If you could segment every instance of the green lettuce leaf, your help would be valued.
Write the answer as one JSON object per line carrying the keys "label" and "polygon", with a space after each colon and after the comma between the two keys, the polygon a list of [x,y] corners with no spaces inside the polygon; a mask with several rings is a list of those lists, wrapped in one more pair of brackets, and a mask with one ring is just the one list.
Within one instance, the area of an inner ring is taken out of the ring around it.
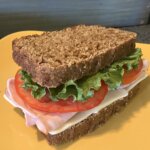
{"label": "green lettuce leaf", "polygon": [[122,77],[124,73],[124,69],[122,67],[118,67],[114,68],[110,67],[111,68],[107,69],[102,73],[100,74],[102,74],[102,78],[101,79],[105,81],[105,82],[109,87],[111,90],[114,90],[121,85],[122,81]]}
{"label": "green lettuce leaf", "polygon": [[76,100],[80,99],[81,101],[83,98],[83,94],[82,96],[83,90],[72,80],[70,80],[63,85],[63,86],[56,88],[50,88],[49,91],[51,98],[52,99],[56,101],[59,99],[61,99],[66,100],[69,96],[73,96],[73,99]]}
{"label": "green lettuce leaf", "polygon": [[21,72],[22,76],[22,80],[24,80],[23,88],[27,89],[31,89],[31,94],[37,99],[39,99],[46,95],[46,91],[50,92],[49,93],[50,98],[54,101],[58,101],[60,99],[66,100],[68,97],[72,96],[74,101],[84,101],[89,98],[93,96],[95,90],[99,90],[99,89],[101,86],[101,80],[104,80],[111,90],[115,90],[117,88],[121,85],[124,72],[124,68],[129,71],[137,67],[141,58],[142,54],[141,49],[137,48],[135,52],[128,56],[114,63],[110,66],[109,67],[99,71],[99,72],[94,75],[85,77],[81,79],[76,81],[70,80],[63,85],[60,86],[56,88],[53,88],[47,89],[39,85],[35,82],[32,79],[31,75],[30,75],[26,72],[22,70]]}
{"label": "green lettuce leaf", "polygon": [[39,99],[46,95],[46,88],[43,87],[38,84],[32,80],[31,74],[30,76],[26,71],[22,70],[21,69],[20,73],[22,76],[22,78],[20,79],[24,80],[24,83],[22,87],[26,89],[30,89],[31,91],[32,96],[37,99]]}
{"label": "green lettuce leaf", "polygon": [[120,67],[126,66],[126,69],[130,71],[131,69],[132,71],[132,69],[137,67],[139,63],[140,58],[141,60],[142,52],[140,48],[137,48],[135,52],[128,56],[123,59],[120,60],[116,62],[111,65],[112,68],[116,68],[117,66]]}

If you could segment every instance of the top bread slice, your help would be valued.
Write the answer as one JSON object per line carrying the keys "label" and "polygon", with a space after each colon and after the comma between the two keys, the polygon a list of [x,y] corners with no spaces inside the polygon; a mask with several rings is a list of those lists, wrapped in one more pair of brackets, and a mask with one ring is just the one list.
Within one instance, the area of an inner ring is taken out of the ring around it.
{"label": "top bread slice", "polygon": [[77,80],[85,76],[91,75],[111,64],[111,63],[120,59],[126,56],[135,51],[135,44],[136,34],[132,32],[125,31],[113,28],[107,28],[100,26],[96,25],[88,26],[83,25],[79,25],[74,27],[70,27],[59,31],[45,32],[40,35],[32,35],[26,36],[16,39],[12,42],[13,54],[13,58],[15,62],[19,65],[25,70],[32,75],[34,81],[43,86],[48,88],[52,87],[56,87],[64,83],[69,80]]}

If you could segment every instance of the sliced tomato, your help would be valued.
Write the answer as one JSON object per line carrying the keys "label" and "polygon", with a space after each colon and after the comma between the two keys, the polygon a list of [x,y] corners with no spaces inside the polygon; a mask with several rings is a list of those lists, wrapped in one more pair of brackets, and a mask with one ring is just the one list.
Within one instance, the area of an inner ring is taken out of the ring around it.
{"label": "sliced tomato", "polygon": [[128,84],[135,80],[138,76],[142,69],[143,65],[143,61],[141,60],[140,59],[138,67],[134,69],[130,70],[132,71],[126,71],[125,69],[125,72],[123,76],[123,79],[122,84]]}
{"label": "sliced tomato", "polygon": [[72,98],[68,98],[67,100],[60,100],[56,102],[53,102],[48,96],[48,95],[45,96],[39,100],[35,99],[31,94],[31,91],[23,88],[22,89],[23,81],[21,78],[21,76],[18,71],[15,77],[15,87],[18,94],[21,97],[25,104],[26,104],[32,108],[42,111],[47,112],[55,112],[59,113],[72,112],[78,112],[87,110],[92,108],[100,104],[106,95],[108,91],[108,87],[103,81],[101,88],[97,91],[95,91],[94,96],[91,98],[90,98],[84,102],[73,102]]}

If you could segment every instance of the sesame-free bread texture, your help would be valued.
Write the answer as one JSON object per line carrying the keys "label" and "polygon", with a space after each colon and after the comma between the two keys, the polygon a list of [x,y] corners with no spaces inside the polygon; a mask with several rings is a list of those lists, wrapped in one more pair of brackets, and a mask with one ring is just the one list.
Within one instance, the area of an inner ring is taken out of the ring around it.
{"label": "sesame-free bread texture", "polygon": [[91,75],[111,64],[111,63],[120,59],[128,55],[135,50],[135,44],[136,34],[131,32],[121,30],[112,28],[107,28],[96,25],[91,26],[79,25],[74,27],[70,27],[59,31],[45,32],[40,35],[32,35],[26,36],[16,39],[12,42],[13,54],[13,58],[17,64],[21,66],[25,70],[32,75],[34,81],[41,85],[45,87],[56,87],[64,83],[69,80],[77,80],[85,76]]}
{"label": "sesame-free bread texture", "polygon": [[[72,141],[79,138],[80,137],[93,131],[98,127],[101,125],[102,125],[113,115],[121,111],[129,102],[132,98],[138,91],[140,87],[140,84],[138,84],[131,90],[129,92],[128,96],[125,97],[121,99],[119,99],[113,103],[107,106],[101,110],[97,113],[92,114],[88,117],[82,121],[76,124],[62,132],[54,135],[49,134],[45,136],[50,144],[52,145],[61,144]],[[119,115],[118,118],[119,120]]]}

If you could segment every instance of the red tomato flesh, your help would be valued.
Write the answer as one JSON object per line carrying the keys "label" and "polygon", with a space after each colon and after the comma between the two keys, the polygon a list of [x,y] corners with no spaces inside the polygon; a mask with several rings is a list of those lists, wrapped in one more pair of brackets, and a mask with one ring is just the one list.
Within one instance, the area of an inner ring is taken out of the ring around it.
{"label": "red tomato flesh", "polygon": [[140,59],[138,67],[134,69],[130,70],[132,71],[127,71],[125,70],[123,77],[122,84],[125,84],[123,85],[128,84],[135,80],[138,76],[142,69],[143,65],[143,61],[141,60]]}
{"label": "red tomato flesh", "polygon": [[25,104],[26,104],[32,108],[42,111],[47,112],[55,112],[59,113],[72,112],[79,112],[87,110],[92,108],[95,107],[100,104],[106,95],[108,91],[108,87],[103,81],[101,88],[97,91],[95,91],[94,96],[91,98],[90,98],[84,102],[73,102],[72,98],[68,98],[67,100],[60,100],[56,102],[53,102],[48,96],[48,95],[45,96],[39,100],[35,99],[31,94],[31,91],[23,88],[22,89],[23,81],[21,78],[21,76],[18,71],[15,77],[15,87],[18,94],[21,97]]}

